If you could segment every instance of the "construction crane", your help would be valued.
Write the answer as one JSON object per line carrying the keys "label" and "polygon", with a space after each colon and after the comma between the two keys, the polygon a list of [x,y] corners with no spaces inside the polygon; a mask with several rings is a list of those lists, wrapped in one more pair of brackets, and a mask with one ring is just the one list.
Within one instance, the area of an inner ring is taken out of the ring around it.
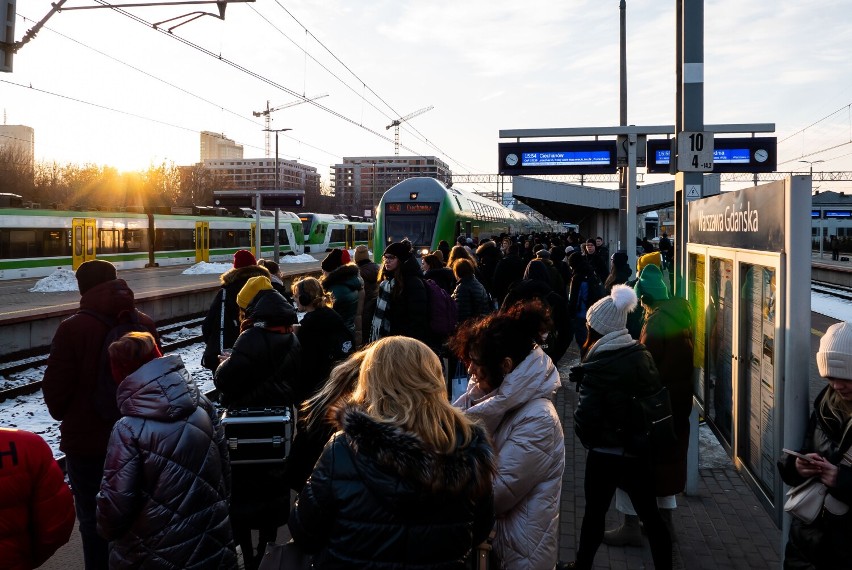
{"label": "construction crane", "polygon": [[395,148],[395,155],[399,155],[399,128],[400,124],[433,109],[435,107],[431,105],[429,106],[418,110],[398,119],[393,120],[386,128],[386,131],[392,127],[395,127],[395,134],[394,138]]}
{"label": "construction crane", "polygon": [[265,120],[265,154],[267,158],[270,157],[270,139],[271,113],[279,110],[322,98],[329,95],[326,93],[317,96],[307,97],[278,106],[271,108],[269,100],[266,103],[266,109],[252,112],[253,116],[258,117],[264,116]]}

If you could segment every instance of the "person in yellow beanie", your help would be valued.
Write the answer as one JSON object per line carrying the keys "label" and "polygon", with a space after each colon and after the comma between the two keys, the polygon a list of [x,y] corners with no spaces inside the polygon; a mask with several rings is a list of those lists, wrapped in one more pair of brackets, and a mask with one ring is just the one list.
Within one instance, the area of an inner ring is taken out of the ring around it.
{"label": "person in yellow beanie", "polygon": [[[301,371],[301,346],[292,329],[297,320],[296,311],[280,293],[273,289],[268,277],[256,276],[247,280],[236,297],[240,312],[240,333],[235,342],[231,353],[215,370],[214,383],[219,392],[219,403],[226,408],[262,408],[296,406],[301,402],[303,375]],[[278,528],[287,522],[289,510],[289,490],[283,469],[275,464],[248,465],[240,464],[232,466],[232,498],[230,514],[235,540],[241,549],[247,568],[256,568],[265,551],[266,544],[275,540]],[[252,538],[252,529],[259,529],[259,542],[255,548]]]}

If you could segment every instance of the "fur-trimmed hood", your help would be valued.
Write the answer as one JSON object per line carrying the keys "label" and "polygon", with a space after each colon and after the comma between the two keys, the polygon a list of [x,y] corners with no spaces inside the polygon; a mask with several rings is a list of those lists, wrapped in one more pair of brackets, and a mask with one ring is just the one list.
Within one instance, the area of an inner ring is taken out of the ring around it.
{"label": "fur-trimmed hood", "polygon": [[[397,501],[411,495],[419,495],[424,491],[431,493],[470,494],[476,498],[491,489],[491,481],[496,470],[494,453],[483,428],[474,424],[474,436],[466,448],[458,448],[451,454],[444,455],[428,449],[419,437],[396,426],[377,421],[359,407],[349,405],[341,413],[341,427],[348,440],[353,453],[355,464],[364,476],[366,485],[380,489],[382,493],[396,495]],[[398,483],[400,478],[408,484],[403,486]],[[397,482],[390,485],[389,478]]]}
{"label": "fur-trimmed hood", "polygon": [[[353,263],[348,263],[337,268],[320,279],[324,289],[327,289],[333,286],[344,284],[351,287],[351,286],[348,282],[353,279],[359,282],[360,272],[358,266]],[[361,289],[360,285],[357,289]]]}
{"label": "fur-trimmed hood", "polygon": [[246,280],[253,277],[260,276],[271,278],[269,271],[264,267],[253,265],[237,268],[232,268],[223,273],[220,277],[220,282],[224,287],[240,280]]}

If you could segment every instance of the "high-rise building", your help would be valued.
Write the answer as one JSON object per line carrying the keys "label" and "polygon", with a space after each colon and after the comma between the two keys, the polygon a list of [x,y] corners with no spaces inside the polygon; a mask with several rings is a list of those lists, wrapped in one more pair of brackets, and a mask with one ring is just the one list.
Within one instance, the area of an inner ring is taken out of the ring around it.
{"label": "high-rise building", "polygon": [[343,214],[374,217],[377,206],[384,192],[399,182],[408,178],[425,176],[435,178],[447,185],[451,184],[452,174],[449,167],[446,163],[434,156],[393,156],[372,157],[343,157],[343,163],[332,165],[331,182],[336,200]]}
{"label": "high-rise building", "polygon": [[243,159],[243,146],[235,143],[233,140],[227,138],[222,134],[206,131],[200,132],[200,158],[202,162],[209,159]]}
{"label": "high-rise building", "polygon": [[30,169],[34,169],[34,129],[30,127],[21,125],[0,125],[0,151],[4,152],[8,150],[14,152],[14,158],[17,163],[24,165],[29,165]]}
{"label": "high-rise building", "polygon": [[288,193],[292,192],[295,197],[300,197],[303,205],[305,192],[318,194],[320,186],[320,176],[316,168],[301,164],[293,160],[278,159],[278,183],[276,187],[275,165],[276,158],[245,158],[243,159],[210,159],[202,161],[204,168],[216,173],[223,182],[222,190],[280,190]]}

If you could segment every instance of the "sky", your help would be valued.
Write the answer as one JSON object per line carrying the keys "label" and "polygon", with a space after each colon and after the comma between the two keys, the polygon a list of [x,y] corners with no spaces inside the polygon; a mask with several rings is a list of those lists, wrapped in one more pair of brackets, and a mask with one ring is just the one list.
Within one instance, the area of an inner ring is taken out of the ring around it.
{"label": "sky", "polygon": [[[6,124],[34,127],[37,160],[108,165],[124,170],[139,170],[167,161],[181,166],[199,161],[199,131],[217,131],[245,146],[245,158],[264,156],[264,121],[251,113],[326,93],[326,97],[272,112],[271,128],[293,130],[279,134],[279,156],[316,167],[326,181],[330,166],[349,156],[382,156],[394,153],[392,120],[429,106],[435,107],[400,127],[401,155],[438,155],[458,174],[485,174],[497,171],[497,146],[500,129],[616,126],[619,122],[619,0],[580,0],[509,2],[502,0],[348,0],[258,0],[228,4],[224,20],[206,16],[164,33],[148,25],[200,9],[216,12],[215,5],[130,8],[123,10],[144,23],[112,9],[65,10],[53,16],[42,31],[16,54],[13,73],[0,73],[0,107]],[[812,159],[816,171],[852,171],[852,34],[850,0],[704,0],[704,123],[775,123],[780,170],[806,172]],[[670,125],[675,123],[675,1],[627,0],[628,124]],[[16,41],[49,11],[51,0],[17,0]],[[822,182],[820,190],[852,191],[852,182]],[[98,5],[102,0],[67,0],[66,8]]]}

